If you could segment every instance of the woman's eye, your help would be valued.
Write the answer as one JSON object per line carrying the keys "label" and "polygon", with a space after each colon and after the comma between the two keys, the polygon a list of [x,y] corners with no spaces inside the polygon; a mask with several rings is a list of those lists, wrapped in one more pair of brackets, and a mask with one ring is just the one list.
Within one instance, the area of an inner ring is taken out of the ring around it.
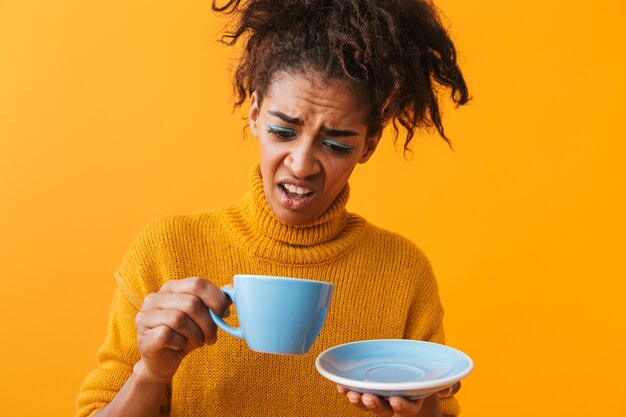
{"label": "woman's eye", "polygon": [[344,144],[333,140],[327,139],[322,142],[323,145],[329,149],[334,153],[340,155],[345,155],[349,154],[353,152],[353,147]]}
{"label": "woman's eye", "polygon": [[294,129],[289,128],[276,125],[268,124],[267,127],[267,132],[270,134],[282,139],[287,139],[292,138],[296,136],[296,133]]}

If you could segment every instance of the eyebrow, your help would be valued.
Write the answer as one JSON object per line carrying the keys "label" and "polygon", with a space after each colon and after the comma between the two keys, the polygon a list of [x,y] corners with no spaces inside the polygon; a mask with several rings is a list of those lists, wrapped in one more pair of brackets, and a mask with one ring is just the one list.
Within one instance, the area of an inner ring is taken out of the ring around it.
{"label": "eyebrow", "polygon": [[[330,129],[323,126],[320,130],[325,134],[330,136],[339,137],[345,137],[358,136],[357,132],[350,130],[346,130]],[[285,122],[301,126],[304,124],[302,120],[296,117],[289,116],[279,111],[268,110],[268,113],[284,121]]]}

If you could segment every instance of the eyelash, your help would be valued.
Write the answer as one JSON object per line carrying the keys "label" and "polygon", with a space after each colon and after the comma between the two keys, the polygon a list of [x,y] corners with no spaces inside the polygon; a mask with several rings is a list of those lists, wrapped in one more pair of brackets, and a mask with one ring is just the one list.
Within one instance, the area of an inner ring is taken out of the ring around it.
{"label": "eyelash", "polygon": [[348,146],[338,144],[331,141],[325,140],[321,143],[329,149],[334,153],[340,155],[347,155],[352,153],[353,152],[353,148]]}
{"label": "eyelash", "polygon": [[277,137],[281,139],[288,139],[292,138],[296,136],[295,132],[285,129],[281,129],[270,126],[268,126],[267,131],[268,133]]}
{"label": "eyelash", "polygon": [[[353,153],[353,148],[348,146],[342,145],[329,140],[324,140],[321,144],[332,152],[338,155],[347,155]],[[267,125],[267,132],[272,135],[282,140],[291,139],[295,137],[296,133],[290,129],[282,129],[278,127]]]}

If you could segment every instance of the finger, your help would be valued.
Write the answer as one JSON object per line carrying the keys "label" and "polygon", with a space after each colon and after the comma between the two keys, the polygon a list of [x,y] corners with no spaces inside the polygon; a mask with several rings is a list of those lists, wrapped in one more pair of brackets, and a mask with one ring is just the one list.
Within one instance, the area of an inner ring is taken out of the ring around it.
{"label": "finger", "polygon": [[398,415],[404,417],[408,417],[417,415],[420,411],[423,403],[423,399],[415,400],[408,400],[404,398],[395,396],[389,398],[389,403],[394,412]]}
{"label": "finger", "polygon": [[191,349],[203,346],[205,339],[203,332],[191,318],[184,312],[180,310],[153,309],[146,312],[140,311],[136,317],[136,323],[139,334],[144,333],[156,328],[166,327],[185,338]]}
{"label": "finger", "polygon": [[437,393],[438,394],[440,398],[446,398],[450,397],[454,395],[460,390],[461,386],[461,382],[460,381],[451,386],[444,390]]}
{"label": "finger", "polygon": [[[182,311],[195,324],[202,334],[201,342],[210,344],[216,341],[216,327],[210,316],[209,311],[202,300],[193,294],[168,292],[160,293],[150,294],[144,301],[144,306],[141,311],[168,310]],[[180,331],[175,327],[177,322],[171,322],[177,317],[170,317],[163,322],[172,328],[176,331]],[[178,317],[182,322],[183,317]],[[187,337],[187,333],[182,333]],[[157,324],[150,327],[155,327]],[[187,323],[181,323],[186,325]]]}
{"label": "finger", "polygon": [[[229,296],[226,296],[227,306],[225,310],[220,314],[223,318],[228,318],[230,315],[230,305],[232,305],[232,301]],[[231,284],[229,284],[224,287],[226,288],[231,288],[235,287]]]}
{"label": "finger", "polygon": [[344,395],[346,395],[349,391],[348,389],[338,384],[337,383],[337,388],[338,392]]}
{"label": "finger", "polygon": [[166,326],[161,326],[156,328],[148,330],[138,336],[138,345],[142,356],[150,357],[157,356],[166,349],[177,351],[180,351],[182,355],[186,354],[185,349],[188,345],[187,338],[175,332]]}
{"label": "finger", "polygon": [[362,394],[362,400],[367,409],[375,414],[379,417],[389,417],[393,416],[394,412],[388,403],[379,397],[375,395],[371,394]]}
{"label": "finger", "polygon": [[361,393],[360,393],[353,391],[349,391],[345,394],[351,404],[365,411],[369,411],[369,410],[363,403],[361,397],[362,397]]}
{"label": "finger", "polygon": [[215,285],[205,278],[192,277],[178,280],[171,280],[166,282],[160,290],[164,292],[172,292],[193,294],[202,300],[207,307],[219,314],[222,314],[228,307],[231,303],[230,299]]}

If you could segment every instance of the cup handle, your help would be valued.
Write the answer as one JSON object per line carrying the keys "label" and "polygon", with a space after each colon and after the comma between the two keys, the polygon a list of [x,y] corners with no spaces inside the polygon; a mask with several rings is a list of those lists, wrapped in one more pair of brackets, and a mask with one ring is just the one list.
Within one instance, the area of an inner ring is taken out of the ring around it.
{"label": "cup handle", "polygon": [[[241,328],[234,327],[226,323],[223,318],[210,309],[209,310],[212,319],[216,325],[224,331],[233,336],[242,339],[244,338],[243,333]],[[224,287],[220,289],[234,302],[235,296],[235,287]]]}

